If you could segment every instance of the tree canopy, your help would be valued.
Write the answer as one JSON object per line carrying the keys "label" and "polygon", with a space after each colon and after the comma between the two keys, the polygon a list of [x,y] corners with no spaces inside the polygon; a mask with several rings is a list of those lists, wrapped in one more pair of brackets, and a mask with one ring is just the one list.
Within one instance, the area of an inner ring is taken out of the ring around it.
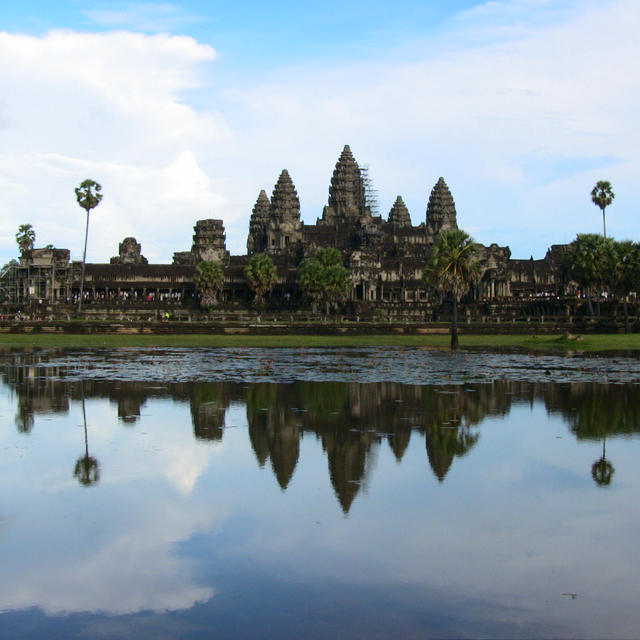
{"label": "tree canopy", "polygon": [[575,240],[568,245],[564,258],[564,265],[568,276],[582,288],[586,296],[591,314],[593,314],[592,297],[599,298],[603,292],[616,294],[624,302],[625,324],[628,330],[627,304],[626,297],[638,288],[640,281],[640,244],[628,240],[618,241],[596,234],[578,234]]}
{"label": "tree canopy", "polygon": [[271,257],[265,254],[258,254],[251,257],[244,269],[244,274],[252,291],[254,292],[255,299],[255,303],[258,307],[263,303],[264,297],[273,287],[277,280],[277,275],[275,266]]}
{"label": "tree canopy", "polygon": [[85,179],[75,190],[76,198],[79,206],[86,210],[87,214],[93,209],[99,205],[103,197],[101,191],[103,186],[91,179]]}
{"label": "tree canopy", "polygon": [[602,210],[603,220],[603,235],[606,239],[606,230],[605,211],[606,207],[610,205],[615,197],[615,195],[612,190],[612,184],[608,181],[598,181],[591,192],[591,196],[592,202]]}
{"label": "tree canopy", "polygon": [[575,240],[568,245],[564,256],[564,263],[568,276],[580,286],[587,297],[590,312],[593,316],[592,296],[605,290],[613,277],[616,259],[613,240],[597,234],[578,234]]}
{"label": "tree canopy", "polygon": [[15,238],[22,255],[28,250],[32,249],[35,243],[35,237],[36,239],[35,231],[31,224],[21,224],[18,228]]}
{"label": "tree canopy", "polygon": [[222,289],[224,282],[224,273],[220,264],[213,261],[202,261],[195,267],[194,278],[194,282],[198,290],[201,294],[201,305],[206,308],[214,305],[218,294]]}
{"label": "tree canopy", "polygon": [[319,249],[315,255],[302,261],[298,269],[298,283],[303,293],[316,303],[319,302],[324,304],[326,314],[328,314],[331,308],[336,306],[347,298],[351,285],[348,271],[343,264],[340,252],[334,248]]}
{"label": "tree canopy", "polygon": [[636,243],[629,240],[615,241],[613,246],[614,254],[614,263],[613,267],[614,271],[610,280],[614,291],[621,296],[628,296],[632,291],[636,291],[640,285],[640,243]]}
{"label": "tree canopy", "polygon": [[453,317],[451,329],[451,348],[455,349],[458,345],[457,324],[457,306],[462,297],[468,292],[471,285],[477,280],[479,269],[477,245],[469,234],[459,229],[443,230],[436,238],[429,258],[425,266],[423,277],[425,284],[436,288],[441,294],[451,296],[453,303]]}

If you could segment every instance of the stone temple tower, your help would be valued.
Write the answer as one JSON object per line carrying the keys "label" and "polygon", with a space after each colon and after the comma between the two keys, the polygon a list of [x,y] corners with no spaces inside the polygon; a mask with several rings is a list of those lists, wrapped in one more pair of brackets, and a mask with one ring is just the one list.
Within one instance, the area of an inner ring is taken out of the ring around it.
{"label": "stone temple tower", "polygon": [[267,230],[269,219],[271,204],[265,191],[261,190],[251,214],[249,228],[249,235],[247,241],[247,251],[248,255],[263,253],[267,247]]}
{"label": "stone temple tower", "polygon": [[201,261],[213,261],[223,263],[229,262],[229,253],[226,249],[225,243],[226,237],[222,220],[214,219],[198,220],[194,228],[193,243],[191,251],[193,258],[193,263],[197,264]]}
{"label": "stone temple tower", "polygon": [[411,225],[410,214],[401,196],[398,195],[388,215],[388,222],[396,227],[410,227]]}
{"label": "stone temple tower", "polygon": [[228,263],[230,255],[226,248],[226,238],[223,221],[218,219],[206,219],[197,221],[194,227],[193,243],[190,251],[173,252],[173,265],[196,265],[202,261],[212,261],[224,264]]}
{"label": "stone temple tower", "polygon": [[297,192],[288,171],[284,169],[281,173],[275,186],[270,201],[264,190],[261,191],[254,206],[250,220],[250,228],[247,243],[247,250],[249,255],[264,253],[272,255],[293,255],[297,253],[302,241],[302,231],[303,225],[300,219],[300,204]]}
{"label": "stone temple tower", "polygon": [[328,204],[323,210],[322,218],[318,220],[318,224],[325,225],[352,223],[371,217],[370,211],[366,206],[365,190],[360,169],[350,149],[346,144],[336,164],[331,180]]}
{"label": "stone temple tower", "polygon": [[458,228],[454,201],[450,191],[443,178],[441,176],[433,188],[430,195],[426,212],[426,233],[430,244],[440,231]]}

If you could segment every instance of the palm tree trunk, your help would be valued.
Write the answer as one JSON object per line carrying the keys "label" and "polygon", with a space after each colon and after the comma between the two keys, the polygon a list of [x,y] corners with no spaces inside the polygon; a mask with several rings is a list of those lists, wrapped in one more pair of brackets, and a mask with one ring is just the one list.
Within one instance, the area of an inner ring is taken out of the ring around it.
{"label": "palm tree trunk", "polygon": [[454,295],[453,300],[453,312],[451,330],[451,349],[455,351],[458,347],[458,334],[457,319],[458,312],[457,303],[457,299]]}
{"label": "palm tree trunk", "polygon": [[84,245],[83,257],[81,273],[81,280],[79,297],[78,306],[78,312],[82,311],[81,310],[82,300],[84,281],[85,271],[86,255],[88,235],[89,219],[89,209],[86,212],[87,217],[86,222],[85,238]]}
{"label": "palm tree trunk", "polygon": [[587,298],[587,302],[589,314],[592,319],[594,318],[594,310],[591,298],[591,287],[587,287],[586,290]]}
{"label": "palm tree trunk", "polygon": [[603,219],[603,237],[606,238],[606,227],[605,212],[605,208],[602,209]]}
{"label": "palm tree trunk", "polygon": [[624,320],[624,331],[626,335],[630,332],[629,321],[628,306],[627,301],[627,297],[625,296],[623,300]]}
{"label": "palm tree trunk", "polygon": [[86,414],[85,403],[84,392],[83,394],[82,402],[83,418],[84,431],[85,441],[85,457],[87,458],[89,457],[88,446],[88,438],[87,427]]}

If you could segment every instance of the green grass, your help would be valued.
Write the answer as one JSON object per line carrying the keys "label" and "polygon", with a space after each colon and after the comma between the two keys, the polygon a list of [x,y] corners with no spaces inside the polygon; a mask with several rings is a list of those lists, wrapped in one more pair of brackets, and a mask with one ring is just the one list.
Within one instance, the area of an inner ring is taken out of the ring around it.
{"label": "green grass", "polygon": [[[203,334],[175,335],[65,334],[0,334],[0,347],[46,348],[155,347],[352,347],[391,346],[449,348],[449,335],[209,335]],[[578,340],[558,335],[464,335],[460,335],[460,348],[513,348],[543,350],[596,352],[601,351],[640,351],[640,334],[589,334]]]}

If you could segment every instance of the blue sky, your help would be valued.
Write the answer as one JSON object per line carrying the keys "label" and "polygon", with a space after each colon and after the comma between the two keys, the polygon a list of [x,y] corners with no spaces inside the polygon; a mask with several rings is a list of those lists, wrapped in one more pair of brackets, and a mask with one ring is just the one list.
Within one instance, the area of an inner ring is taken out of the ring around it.
{"label": "blue sky", "polygon": [[99,31],[121,28],[152,33],[160,31],[187,34],[202,42],[219,48],[222,42],[226,51],[234,57],[256,58],[265,56],[272,61],[289,57],[325,56],[327,46],[336,47],[338,52],[355,51],[360,48],[379,48],[379,37],[390,37],[387,45],[422,36],[458,14],[480,4],[475,0],[369,2],[329,0],[323,3],[257,2],[238,3],[197,1],[165,2],[127,2],[68,0],[25,0],[3,6],[3,29],[43,36],[47,31],[58,28]]}
{"label": "blue sky", "polygon": [[288,168],[300,195],[303,221],[311,225],[322,212],[333,167],[344,144],[349,143],[359,163],[368,165],[380,198],[380,213],[386,216],[398,193],[406,200],[414,225],[423,221],[429,193],[440,175],[447,180],[457,204],[459,224],[481,242],[511,246],[513,257],[542,257],[550,244],[571,241],[577,232],[601,231],[600,211],[588,200],[592,185],[601,178],[612,181],[617,198],[607,212],[607,230],[613,237],[639,239],[637,178],[640,143],[636,125],[640,87],[635,61],[640,57],[640,8],[635,0],[512,0],[428,2],[223,3],[198,1],[154,2],[28,1],[3,5],[0,21],[0,248],[2,262],[16,256],[15,231],[22,222],[34,224],[38,244],[66,247],[79,259],[83,235],[83,212],[76,205],[72,188],[87,176],[102,182],[106,199],[92,215],[88,260],[108,261],[124,236],[136,236],[149,260],[169,263],[173,251],[189,249],[194,221],[207,217],[224,219],[230,251],[244,253],[250,212],[261,187],[270,194],[282,168]]}

